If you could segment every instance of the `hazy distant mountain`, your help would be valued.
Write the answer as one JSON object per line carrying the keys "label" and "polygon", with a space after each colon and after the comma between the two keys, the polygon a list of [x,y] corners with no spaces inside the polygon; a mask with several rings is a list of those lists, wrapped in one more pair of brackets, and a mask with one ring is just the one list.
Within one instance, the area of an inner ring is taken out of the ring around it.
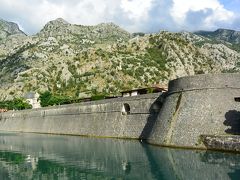
{"label": "hazy distant mountain", "polygon": [[201,31],[195,32],[195,34],[200,35],[205,37],[210,38],[221,41],[221,40],[224,41],[231,43],[238,43],[236,44],[240,43],[240,31],[236,31],[227,29],[219,29],[215,31]]}
{"label": "hazy distant mountain", "polygon": [[16,23],[4,21],[5,20],[0,19],[0,41],[11,35],[19,34],[24,35],[25,35],[25,33],[21,31]]}
{"label": "hazy distant mountain", "polygon": [[53,21],[48,22],[39,33],[33,36],[27,36],[20,32],[14,35],[6,36],[4,40],[0,42],[0,99],[8,99],[14,96],[20,96],[29,91],[41,91],[49,90],[54,93],[76,97],[83,97],[101,93],[102,94],[117,94],[119,91],[138,87],[149,86],[156,84],[167,84],[169,80],[178,77],[203,73],[234,72],[239,72],[240,64],[240,54],[237,50],[237,43],[236,33],[219,32],[214,34],[224,34],[225,40],[219,39],[222,35],[206,35],[212,32],[198,32],[195,34],[187,32],[178,33],[162,32],[154,34],[135,33],[131,34],[116,25],[112,23],[104,23],[94,26],[84,26],[71,24],[60,18]]}

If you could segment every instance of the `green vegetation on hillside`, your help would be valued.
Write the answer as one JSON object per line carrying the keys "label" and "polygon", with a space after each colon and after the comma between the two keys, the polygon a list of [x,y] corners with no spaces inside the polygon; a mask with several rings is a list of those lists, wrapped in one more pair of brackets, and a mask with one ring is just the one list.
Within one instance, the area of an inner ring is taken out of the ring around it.
{"label": "green vegetation on hillside", "polygon": [[31,109],[32,107],[25,99],[21,98],[15,98],[15,99],[7,101],[0,101],[0,109],[15,110]]}

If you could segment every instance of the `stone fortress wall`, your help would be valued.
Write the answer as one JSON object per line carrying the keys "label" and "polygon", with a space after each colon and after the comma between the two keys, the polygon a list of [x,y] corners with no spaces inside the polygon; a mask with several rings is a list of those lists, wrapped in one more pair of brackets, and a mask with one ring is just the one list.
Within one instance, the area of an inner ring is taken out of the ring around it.
{"label": "stone fortress wall", "polygon": [[206,148],[202,142],[202,135],[224,135],[240,134],[240,74],[219,74],[217,75],[209,74],[207,75],[200,75],[180,78],[172,81],[169,84],[169,90],[163,106],[150,135],[147,142],[155,144],[169,146],[187,147],[192,148]]}
{"label": "stone fortress wall", "polygon": [[101,137],[109,137],[142,139],[152,144],[177,147],[198,148],[206,148],[202,141],[202,135],[221,135],[240,134],[240,74],[219,74],[215,75],[210,74],[206,75],[201,75],[185,77],[170,81],[169,86],[169,91],[163,94],[161,93],[149,94],[132,97],[128,97],[105,100],[68,105],[59,106],[20,111],[12,111],[0,114],[0,130],[4,131],[27,132],[58,134],[79,135]]}
{"label": "stone fortress wall", "polygon": [[155,94],[149,94],[132,97],[116,98],[112,99],[87,102],[76,104],[57,106],[27,110],[19,111],[11,111],[0,114],[0,130],[3,131],[24,132],[45,133],[55,134],[78,135],[90,136],[105,137],[130,138],[138,139],[140,136],[144,136],[143,130],[145,127],[147,121],[150,121],[156,117],[160,109],[158,100],[160,95],[161,94],[157,93]]}

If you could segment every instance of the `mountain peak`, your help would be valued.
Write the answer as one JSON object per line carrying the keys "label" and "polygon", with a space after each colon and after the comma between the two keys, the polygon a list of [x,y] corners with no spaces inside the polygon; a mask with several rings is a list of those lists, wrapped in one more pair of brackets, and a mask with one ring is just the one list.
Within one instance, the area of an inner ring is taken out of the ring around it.
{"label": "mountain peak", "polygon": [[57,19],[50,21],[47,23],[45,25],[41,31],[40,30],[40,34],[42,33],[46,33],[48,34],[54,32],[58,32],[56,33],[61,34],[62,32],[60,31],[59,33],[59,28],[62,29],[62,28],[64,29],[69,25],[71,24],[69,23],[65,20],[62,18],[57,18]]}
{"label": "mountain peak", "polygon": [[49,21],[45,26],[52,25],[59,26],[64,25],[68,25],[69,23],[65,20],[62,18],[57,18],[57,19]]}
{"label": "mountain peak", "polygon": [[95,26],[92,27],[96,30],[97,30],[97,32],[101,33],[105,32],[103,33],[107,33],[110,34],[108,33],[114,34],[114,33],[118,36],[117,34],[121,34],[129,38],[130,37],[130,33],[125,30],[119,26],[113,23],[114,22],[109,22],[107,23],[101,23]]}
{"label": "mountain peak", "polygon": [[7,37],[11,35],[17,34],[26,35],[25,33],[20,30],[18,25],[17,24],[13,22],[9,22],[2,19],[0,19],[0,39],[6,38]]}
{"label": "mountain peak", "polygon": [[97,25],[100,26],[107,26],[120,27],[112,22],[107,22],[105,23],[101,23]]}
{"label": "mountain peak", "polygon": [[69,24],[67,21],[62,18],[58,18],[50,22],[55,22],[65,24]]}

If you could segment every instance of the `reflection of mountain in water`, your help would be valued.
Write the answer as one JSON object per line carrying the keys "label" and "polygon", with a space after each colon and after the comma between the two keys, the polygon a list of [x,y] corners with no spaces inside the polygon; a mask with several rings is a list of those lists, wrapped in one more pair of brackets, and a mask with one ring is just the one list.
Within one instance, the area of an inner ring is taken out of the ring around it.
{"label": "reflection of mountain in water", "polygon": [[4,179],[42,179],[43,177],[46,179],[234,179],[239,177],[240,161],[240,155],[214,152],[196,151],[162,148],[139,143],[138,141],[131,141],[115,139],[98,139],[67,136],[58,136],[27,134],[0,134],[0,176]]}

